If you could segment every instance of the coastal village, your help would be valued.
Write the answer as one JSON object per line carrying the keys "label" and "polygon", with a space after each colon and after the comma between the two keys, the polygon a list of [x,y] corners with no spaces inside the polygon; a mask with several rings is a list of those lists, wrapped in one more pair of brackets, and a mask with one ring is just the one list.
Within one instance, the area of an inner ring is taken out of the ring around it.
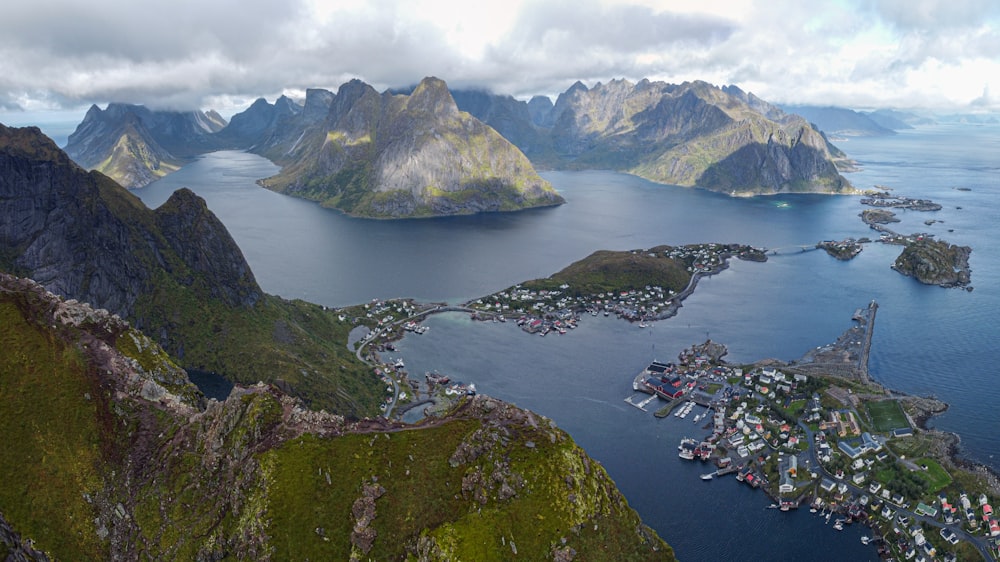
{"label": "coastal village", "polygon": [[728,260],[733,257],[750,261],[766,261],[764,250],[745,245],[711,243],[675,247],[667,246],[621,252],[654,260],[670,261],[683,271],[683,285],[665,286],[659,284],[638,282],[604,290],[583,284],[558,282],[556,277],[518,285],[466,304],[477,319],[504,322],[513,317],[525,332],[542,336],[554,332],[565,334],[567,330],[575,328],[583,315],[614,315],[618,318],[638,323],[640,327],[646,327],[648,322],[665,319],[675,315],[683,300],[692,293],[701,277],[719,273],[728,267]]}
{"label": "coastal village", "polygon": [[[771,360],[749,365],[727,364],[725,346],[710,340],[683,350],[675,362],[653,361],[635,377],[626,402],[671,424],[694,420],[693,433],[678,444],[678,462],[701,462],[706,467],[700,478],[707,482],[729,476],[770,496],[771,508],[785,511],[805,509],[823,519],[833,533],[855,523],[871,529],[862,541],[874,544],[882,558],[913,561],[995,559],[1000,555],[1000,519],[992,511],[1000,496],[995,478],[960,465],[949,435],[925,429],[924,421],[947,406],[933,400],[900,395],[878,385],[867,376],[867,362],[877,305],[874,301],[854,313],[855,324],[834,343],[808,351],[800,360],[787,363]],[[731,257],[765,262],[764,250],[735,245],[705,244],[618,252],[619,258],[643,258],[645,267],[668,259],[687,274],[672,283],[649,283],[599,291],[600,285],[551,278],[524,283],[462,305],[418,304],[408,300],[377,301],[341,311],[341,320],[368,329],[355,343],[356,352],[384,379],[388,396],[382,407],[387,419],[422,406],[425,416],[444,410],[477,389],[438,372],[425,373],[422,380],[410,378],[402,358],[392,356],[395,341],[406,333],[423,334],[429,329],[419,322],[429,314],[460,310],[481,321],[514,322],[529,334],[567,333],[588,315],[612,316],[644,326],[676,314],[682,300],[693,291],[700,277],[724,271]]]}
{"label": "coastal village", "polygon": [[[749,486],[763,490],[772,500],[770,508],[783,510],[806,509],[825,520],[833,532],[852,524],[866,525],[872,532],[861,541],[874,543],[883,558],[914,561],[992,559],[1000,555],[1000,522],[992,509],[997,501],[996,491],[965,472],[944,466],[932,451],[934,441],[910,413],[912,405],[846,368],[847,376],[818,375],[807,365],[772,361],[753,365],[731,365],[722,360],[726,348],[709,340],[682,351],[676,363],[654,361],[634,378],[631,386],[636,393],[624,400],[644,412],[666,402],[654,415],[677,423],[692,416],[695,432],[677,445],[680,462],[703,462],[705,471],[700,478],[707,482],[728,475]],[[855,314],[860,324],[848,337],[822,350],[823,355],[840,354],[854,366],[867,359],[863,333],[870,331],[876,304]]]}

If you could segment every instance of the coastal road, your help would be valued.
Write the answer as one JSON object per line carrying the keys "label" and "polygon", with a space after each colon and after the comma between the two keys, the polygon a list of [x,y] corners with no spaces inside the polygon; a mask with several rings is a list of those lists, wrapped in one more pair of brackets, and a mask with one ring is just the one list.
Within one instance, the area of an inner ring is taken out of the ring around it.
{"label": "coastal road", "polygon": [[[397,326],[410,321],[435,313],[452,311],[463,312],[477,312],[474,309],[462,306],[451,306],[439,305],[427,309],[407,317],[391,322],[387,327],[377,327],[371,331],[368,335],[357,347],[355,354],[358,360],[371,367],[376,367],[373,363],[367,360],[363,356],[363,350],[369,343],[374,342],[383,331],[389,326]],[[392,383],[393,387],[393,397],[390,403],[389,403],[383,416],[387,419],[391,419],[392,413],[398,403],[400,391],[399,382],[397,378],[391,375],[389,369],[386,369],[387,376]]]}

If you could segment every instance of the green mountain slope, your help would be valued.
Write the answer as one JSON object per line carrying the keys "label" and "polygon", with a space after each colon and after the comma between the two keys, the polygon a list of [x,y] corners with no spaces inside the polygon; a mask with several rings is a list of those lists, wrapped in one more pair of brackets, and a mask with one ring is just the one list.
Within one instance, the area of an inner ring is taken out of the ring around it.
{"label": "green mountain slope", "polygon": [[204,401],[182,373],[153,342],[111,314],[57,298],[32,281],[0,274],[0,343],[19,352],[0,354],[0,430],[12,438],[0,460],[0,543],[6,551],[28,559],[54,559],[291,560],[405,559],[422,560],[506,560],[516,557],[534,560],[673,560],[672,550],[639,521],[603,470],[547,419],[486,397],[468,398],[447,415],[414,427],[367,420],[352,423],[339,416],[307,410],[272,386],[237,387],[226,402]]}

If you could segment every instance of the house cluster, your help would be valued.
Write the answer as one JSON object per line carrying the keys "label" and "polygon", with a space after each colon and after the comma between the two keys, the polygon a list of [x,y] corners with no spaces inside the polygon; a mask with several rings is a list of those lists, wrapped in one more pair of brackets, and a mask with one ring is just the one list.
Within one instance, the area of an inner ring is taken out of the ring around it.
{"label": "house cluster", "polygon": [[798,385],[808,381],[808,376],[801,374],[790,375],[773,368],[764,368],[758,371],[749,372],[743,375],[745,387],[753,390],[760,395],[772,399],[777,399],[781,395],[789,396],[797,389]]}
{"label": "house cluster", "polygon": [[518,286],[468,303],[469,307],[491,318],[498,315],[517,315],[529,322],[537,320],[541,323],[565,322],[578,320],[580,314],[587,312],[595,316],[603,311],[607,315],[614,314],[618,317],[630,320],[653,319],[673,303],[675,291],[658,286],[646,286],[642,289],[613,292],[601,292],[594,295],[574,296],[568,292],[569,285],[563,284],[557,289],[545,289],[533,290]]}
{"label": "house cluster", "polygon": [[[614,314],[621,318],[637,321],[659,318],[676,307],[679,287],[667,288],[653,284],[638,288],[582,294],[565,283],[556,288],[544,289],[533,289],[519,285],[467,303],[467,306],[490,316],[504,314],[534,317],[543,321],[565,320],[569,316],[588,312],[595,316],[602,312],[606,315]],[[749,246],[730,244],[698,244],[678,247],[663,246],[650,250],[632,250],[631,254],[646,254],[650,256],[675,260],[683,263],[689,273],[715,273],[726,267],[727,260],[734,255],[743,259],[762,261],[767,259],[763,251]]]}

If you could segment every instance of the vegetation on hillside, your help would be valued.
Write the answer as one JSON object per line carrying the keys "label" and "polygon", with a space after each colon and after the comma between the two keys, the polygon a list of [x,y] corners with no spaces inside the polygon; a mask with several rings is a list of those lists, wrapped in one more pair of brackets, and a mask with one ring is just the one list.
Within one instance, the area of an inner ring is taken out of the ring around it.
{"label": "vegetation on hillside", "polygon": [[30,281],[0,275],[0,344],[16,352],[0,354],[0,430],[12,439],[0,460],[1,553],[23,553],[29,544],[54,559],[415,559],[507,560],[515,555],[529,559],[584,560],[673,560],[672,550],[638,519],[605,472],[549,420],[484,396],[467,397],[445,416],[414,427],[369,419],[352,423],[339,416],[309,410],[273,386],[237,387],[225,402],[204,402],[196,395],[178,396],[156,381],[172,381],[180,391],[191,385],[156,345],[113,315],[55,297]]}
{"label": "vegetation on hillside", "polygon": [[530,290],[555,289],[564,284],[569,286],[567,293],[571,296],[591,295],[606,292],[614,292],[636,290],[649,286],[659,286],[666,290],[679,292],[687,286],[691,276],[684,261],[670,258],[664,255],[665,247],[657,247],[645,252],[627,252],[600,250],[581,260],[576,262],[547,278],[525,282],[522,286]]}

